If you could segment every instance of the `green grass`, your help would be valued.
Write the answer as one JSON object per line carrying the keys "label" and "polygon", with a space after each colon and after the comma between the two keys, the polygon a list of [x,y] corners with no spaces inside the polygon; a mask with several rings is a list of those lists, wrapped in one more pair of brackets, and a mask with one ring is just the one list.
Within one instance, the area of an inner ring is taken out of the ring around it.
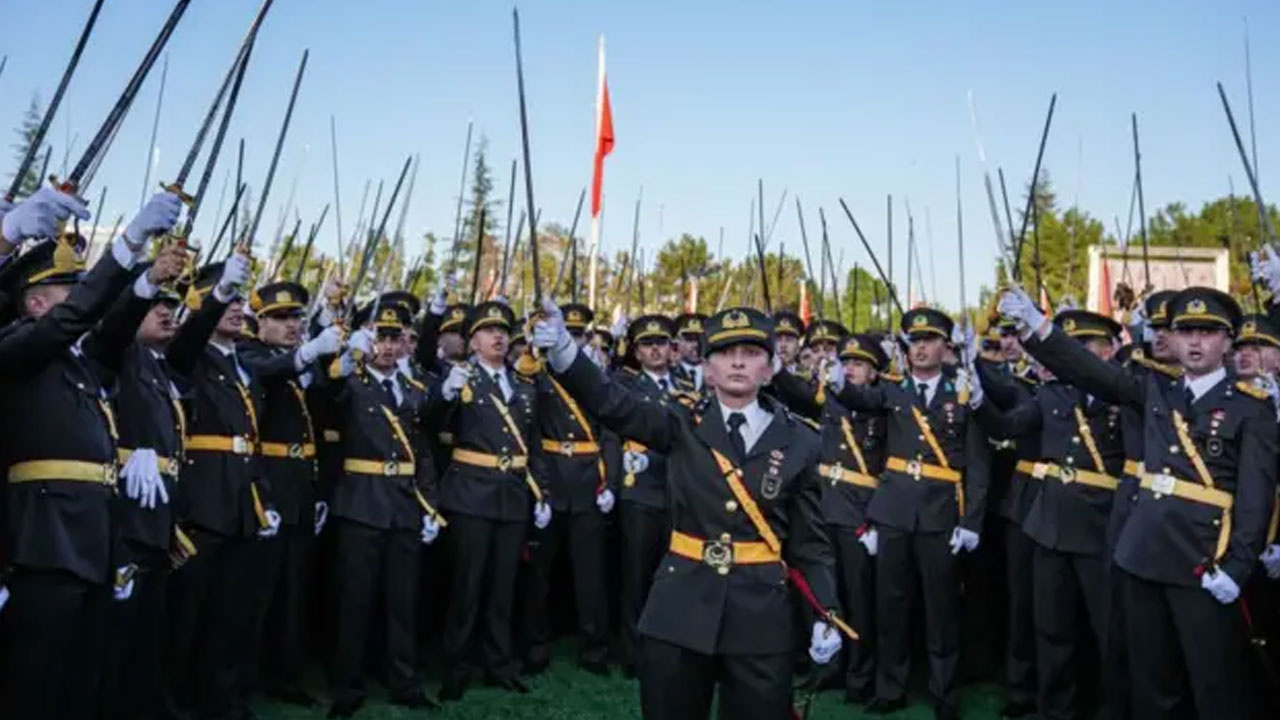
{"label": "green grass", "polygon": [[[394,720],[428,717],[444,720],[466,720],[537,719],[541,720],[640,719],[638,681],[625,679],[616,673],[612,678],[599,678],[578,669],[570,659],[558,658],[549,671],[529,681],[533,691],[527,695],[517,695],[481,686],[471,687],[461,702],[448,704],[442,712],[409,711],[387,704],[380,692],[375,694],[356,717],[366,720]],[[998,689],[980,685],[964,687],[961,692],[961,717],[972,720],[996,720],[1003,700]],[[843,704],[843,692],[828,691],[815,698],[810,716],[811,720],[844,720],[867,717],[859,707]],[[306,710],[278,704],[262,702],[255,709],[260,720],[308,720],[324,718],[327,708]],[[917,700],[909,708],[890,717],[902,720],[927,720],[933,718],[932,706],[926,701]],[[429,684],[426,691],[434,697],[438,687]]]}

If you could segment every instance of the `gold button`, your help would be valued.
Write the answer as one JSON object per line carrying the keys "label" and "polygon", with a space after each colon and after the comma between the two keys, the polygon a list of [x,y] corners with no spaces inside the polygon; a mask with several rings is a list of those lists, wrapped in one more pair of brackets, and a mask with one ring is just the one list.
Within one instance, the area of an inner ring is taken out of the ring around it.
{"label": "gold button", "polygon": [[1070,441],[1074,444],[1079,444],[1080,440],[1078,436],[1073,436]]}
{"label": "gold button", "polygon": [[1169,449],[1170,454],[1178,454],[1179,450],[1178,446],[1175,445],[1171,445]]}
{"label": "gold button", "polygon": [[731,541],[731,534],[727,533],[722,533],[720,537],[720,541],[726,543]]}
{"label": "gold button", "polygon": [[726,511],[731,513],[736,511],[738,509],[738,505],[736,501],[731,499],[731,500],[726,501],[725,506]]}
{"label": "gold button", "polygon": [[1220,526],[1221,522],[1219,519],[1213,519],[1212,524],[1216,527]]}

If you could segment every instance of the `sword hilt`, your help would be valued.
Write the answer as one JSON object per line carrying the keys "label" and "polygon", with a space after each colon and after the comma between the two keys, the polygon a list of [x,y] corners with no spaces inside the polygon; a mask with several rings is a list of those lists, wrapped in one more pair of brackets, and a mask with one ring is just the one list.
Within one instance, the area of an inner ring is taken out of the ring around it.
{"label": "sword hilt", "polygon": [[165,191],[177,195],[182,202],[189,207],[193,205],[195,201],[195,197],[185,192],[181,184],[176,182],[167,184],[162,182],[159,186]]}

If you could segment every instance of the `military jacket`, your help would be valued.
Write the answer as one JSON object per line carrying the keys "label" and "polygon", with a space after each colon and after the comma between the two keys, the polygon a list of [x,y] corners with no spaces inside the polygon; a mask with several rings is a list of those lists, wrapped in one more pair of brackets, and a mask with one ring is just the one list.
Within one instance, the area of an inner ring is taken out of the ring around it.
{"label": "military jacket", "polygon": [[[1040,482],[1025,471],[1026,464],[1040,459],[1040,432],[1034,431],[1007,438],[989,437],[992,473],[988,493],[988,504],[1002,518],[1021,527],[1039,490]],[[1008,363],[991,361],[979,358],[974,362],[987,400],[1002,410],[1009,410],[1034,397],[1039,387],[1039,381],[1031,376],[1011,372]]]}
{"label": "military jacket", "polygon": [[[620,470],[620,499],[650,508],[662,510],[668,507],[668,487],[666,477],[668,470],[666,455],[628,438],[622,438],[622,449],[646,453],[649,463],[645,471],[632,475]],[[646,372],[625,368],[614,374],[615,381],[626,387],[638,397],[645,401],[666,407],[681,406],[673,384],[664,392]]]}
{"label": "military jacket", "polygon": [[537,393],[537,416],[543,460],[541,466],[546,474],[545,482],[549,486],[552,510],[557,513],[576,514],[586,512],[599,512],[595,497],[609,484],[604,459],[612,450],[605,445],[616,442],[616,436],[603,432],[600,426],[548,373],[540,372],[533,377]]}
{"label": "military jacket", "polygon": [[[317,498],[317,436],[304,384],[303,373],[298,371],[295,364],[296,349],[275,347],[254,339],[239,343],[238,350],[241,362],[259,378],[262,385],[264,400],[259,424],[260,450],[263,473],[270,478],[275,509],[280,514],[282,524],[311,526],[314,521],[314,504]],[[322,374],[318,362],[314,367],[305,368],[307,386]]]}

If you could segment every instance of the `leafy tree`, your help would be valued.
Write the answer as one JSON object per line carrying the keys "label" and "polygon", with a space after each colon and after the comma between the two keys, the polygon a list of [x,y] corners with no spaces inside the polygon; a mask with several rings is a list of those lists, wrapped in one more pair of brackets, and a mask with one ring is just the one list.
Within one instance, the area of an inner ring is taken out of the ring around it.
{"label": "leafy tree", "polygon": [[[33,93],[29,106],[24,114],[20,125],[15,131],[19,138],[18,142],[13,145],[15,157],[15,172],[32,148],[44,114],[40,102],[38,93]],[[39,162],[33,162],[21,179],[18,191],[19,196],[29,195],[39,188],[42,178],[39,177]],[[12,183],[13,176],[9,176]]]}

